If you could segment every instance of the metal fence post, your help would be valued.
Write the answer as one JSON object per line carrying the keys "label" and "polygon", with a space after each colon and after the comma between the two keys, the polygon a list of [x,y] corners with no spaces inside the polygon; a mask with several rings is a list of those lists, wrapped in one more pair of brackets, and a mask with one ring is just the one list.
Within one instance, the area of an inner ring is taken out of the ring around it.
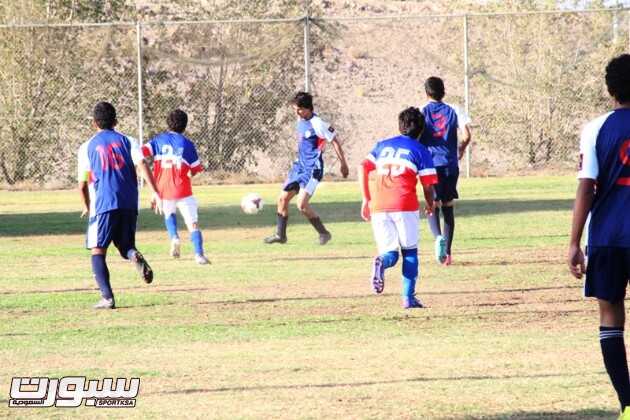
{"label": "metal fence post", "polygon": [[[464,16],[464,24],[463,28],[464,34],[464,97],[464,103],[465,113],[470,116],[470,107],[469,84],[469,67],[468,44],[469,40],[468,35],[468,16],[466,13]],[[471,143],[466,149],[466,177],[469,178],[470,176],[471,154]]]}
{"label": "metal fence post", "polygon": [[136,26],[137,38],[137,83],[138,105],[138,140],[141,146],[143,143],[143,78],[142,55],[142,27],[140,22],[137,22]]}
{"label": "metal fence post", "polygon": [[304,86],[306,92],[310,92],[310,43],[310,27],[311,23],[310,12],[310,7],[308,7],[306,11],[307,12],[304,18],[304,60],[305,68],[304,75],[305,79],[304,82]]}

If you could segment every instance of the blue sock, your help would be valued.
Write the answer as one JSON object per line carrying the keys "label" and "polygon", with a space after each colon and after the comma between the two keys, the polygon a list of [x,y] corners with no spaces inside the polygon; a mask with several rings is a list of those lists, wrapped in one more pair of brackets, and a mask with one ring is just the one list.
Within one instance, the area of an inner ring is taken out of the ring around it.
{"label": "blue sock", "polygon": [[171,240],[175,239],[179,239],[179,238],[177,230],[177,223],[176,214],[174,213],[165,218],[165,223],[169,236]]}
{"label": "blue sock", "polygon": [[455,225],[454,210],[452,206],[447,206],[442,208],[442,211],[444,215],[444,235],[446,239],[447,245],[447,254],[451,256],[451,249],[454,235]]}
{"label": "blue sock", "polygon": [[105,259],[105,255],[92,255],[91,258],[92,266],[92,270],[96,281],[101,291],[102,297],[108,299],[113,299],[113,294],[109,279],[110,275]]}
{"label": "blue sock", "polygon": [[202,235],[200,230],[195,230],[191,232],[190,237],[191,241],[193,244],[196,256],[197,255],[204,255],[203,246],[203,240]]}
{"label": "blue sock", "polygon": [[397,250],[395,251],[389,251],[385,253],[380,256],[382,259],[384,268],[386,269],[392,267],[397,263],[399,256],[399,254]]}
{"label": "blue sock", "polygon": [[415,287],[418,275],[418,269],[419,265],[417,248],[412,249],[403,249],[402,252],[403,259],[402,272],[402,279],[403,283],[402,292],[402,296],[412,297],[415,293]]}

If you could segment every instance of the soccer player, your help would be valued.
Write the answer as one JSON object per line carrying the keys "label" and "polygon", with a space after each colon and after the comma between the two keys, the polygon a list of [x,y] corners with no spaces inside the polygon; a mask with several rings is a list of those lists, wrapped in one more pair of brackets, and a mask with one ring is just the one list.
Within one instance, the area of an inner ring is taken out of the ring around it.
{"label": "soccer player", "polygon": [[101,292],[101,299],[93,308],[98,309],[115,309],[115,301],[110,282],[110,276],[106,261],[107,249],[112,241],[122,257],[135,263],[137,269],[146,283],[153,282],[153,271],[142,255],[135,247],[135,237],[138,208],[138,188],[136,166],[139,167],[145,179],[153,191],[152,205],[159,212],[161,204],[155,183],[143,159],[139,148],[124,135],[114,130],[117,121],[115,108],[108,102],[99,102],[93,110],[93,124],[97,131],[96,135],[80,146],[78,154],[78,185],[84,208],[81,217],[89,215],[86,243],[86,247],[91,250],[92,271]]}
{"label": "soccer player", "polygon": [[[418,254],[419,232],[419,205],[416,190],[416,185],[419,179],[422,186],[425,200],[425,214],[432,214],[434,209],[434,192],[433,185],[437,183],[437,175],[429,152],[418,140],[424,128],[423,116],[418,108],[411,107],[402,111],[398,118],[400,135],[378,142],[359,168],[358,176],[363,195],[361,211],[362,218],[368,222],[371,218],[373,231],[379,254],[373,261],[372,287],[377,294],[384,290],[384,271],[397,263],[400,249],[403,257],[402,268],[402,301],[404,309],[422,308],[423,304],[414,296],[419,267]],[[369,173],[375,170],[377,175],[373,200],[369,186]]]}
{"label": "soccer player", "polygon": [[300,211],[309,221],[318,233],[320,245],[325,245],[332,237],[309,202],[324,174],[324,165],[322,154],[327,143],[331,143],[341,163],[340,170],[345,179],[348,175],[348,166],[337,134],[334,128],[314,113],[312,96],[306,92],[298,92],[294,97],[291,102],[298,117],[297,129],[298,139],[298,158],[294,163],[283,186],[277,204],[277,224],[276,233],[264,239],[266,244],[281,243],[287,243],[288,204],[297,194],[297,206]]}
{"label": "soccer player", "polygon": [[[437,261],[447,266],[452,263],[451,253],[455,227],[455,221],[453,205],[454,200],[458,198],[457,185],[459,174],[459,166],[458,162],[463,156],[466,148],[471,140],[470,118],[458,108],[442,101],[445,95],[445,88],[442,79],[435,77],[429,77],[425,82],[425,91],[429,101],[422,109],[425,118],[426,128],[421,138],[421,143],[427,147],[431,154],[438,178],[438,182],[435,188],[435,195],[436,209],[428,218],[429,227],[435,239],[435,256]],[[444,218],[444,232],[442,232],[440,224],[440,208]],[[458,128],[463,132],[463,140],[458,143]]]}
{"label": "soccer player", "polygon": [[[579,279],[586,273],[584,295],[598,299],[600,319],[599,337],[605,367],[620,401],[622,413],[620,419],[630,419],[630,383],[624,338],[625,311],[624,302],[627,284],[630,279],[630,195],[630,54],[623,54],[611,60],[605,69],[605,79],[608,91],[614,100],[614,109],[587,124],[581,133],[579,183],[576,195],[568,260],[569,267],[573,275]],[[587,247],[588,263],[585,269],[585,260],[580,244],[585,222],[590,212],[590,218]]]}
{"label": "soccer player", "polygon": [[190,239],[193,245],[195,254],[195,261],[199,264],[204,265],[210,263],[204,253],[202,234],[198,226],[198,207],[197,202],[192,193],[191,177],[203,171],[195,146],[190,140],[183,135],[188,123],[188,116],[184,111],[177,109],[169,114],[167,118],[168,131],[157,135],[147,144],[142,147],[144,157],[153,156],[153,172],[158,188],[162,202],[166,228],[171,242],[170,255],[174,258],[180,258],[180,240],[177,227],[176,211],[179,210],[190,233]]}

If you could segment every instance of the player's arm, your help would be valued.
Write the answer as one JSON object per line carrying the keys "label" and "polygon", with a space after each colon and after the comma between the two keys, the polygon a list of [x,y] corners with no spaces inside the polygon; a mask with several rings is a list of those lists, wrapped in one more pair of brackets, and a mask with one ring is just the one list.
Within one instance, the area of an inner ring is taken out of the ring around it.
{"label": "player's arm", "polygon": [[160,194],[158,188],[148,163],[148,159],[151,159],[154,154],[155,143],[152,141],[140,147],[137,142],[131,142],[131,149],[132,159],[141,176],[151,189],[152,193],[151,206],[154,210],[156,214],[162,214],[162,203]]}
{"label": "player's arm", "polygon": [[80,181],[78,184],[78,189],[81,199],[83,205],[83,209],[80,217],[82,218],[89,214],[90,205],[90,201],[88,185],[88,181]]}
{"label": "player's arm", "polygon": [[434,194],[434,189],[433,185],[426,185],[422,185],[425,202],[425,214],[428,215],[432,215],[435,209]]}
{"label": "player's arm", "polygon": [[347,178],[349,174],[349,168],[345,156],[343,149],[339,141],[339,137],[337,135],[331,142],[336,153],[340,161],[340,170],[343,178]]}
{"label": "player's arm", "polygon": [[574,207],[568,259],[569,268],[573,276],[579,279],[585,272],[584,255],[580,245],[584,227],[593,202],[595,191],[595,180],[587,178],[583,178],[579,180]]}
{"label": "player's arm", "polygon": [[470,124],[465,124],[462,130],[463,136],[463,137],[458,147],[458,158],[460,161],[463,157],[466,149],[470,143],[472,138],[472,132],[471,134]]}
{"label": "player's arm", "polygon": [[157,187],[157,185],[148,164],[144,158],[136,166],[139,170],[142,177],[152,190],[151,206],[154,210],[156,214],[162,214],[162,206],[161,197]]}
{"label": "player's arm", "polygon": [[588,124],[582,131],[580,141],[580,158],[578,179],[579,180],[574,207],[571,233],[568,256],[568,262],[569,268],[573,276],[579,279],[585,272],[585,261],[583,252],[580,245],[584,227],[593,203],[595,193],[596,181],[599,174],[599,164],[597,159],[596,146],[597,134],[600,129],[592,124]]}
{"label": "player's arm", "polygon": [[370,209],[371,195],[369,187],[369,175],[376,167],[375,163],[370,159],[370,156],[361,163],[358,168],[358,179],[362,194],[362,198],[361,215],[365,221],[369,221],[371,217],[370,213]]}

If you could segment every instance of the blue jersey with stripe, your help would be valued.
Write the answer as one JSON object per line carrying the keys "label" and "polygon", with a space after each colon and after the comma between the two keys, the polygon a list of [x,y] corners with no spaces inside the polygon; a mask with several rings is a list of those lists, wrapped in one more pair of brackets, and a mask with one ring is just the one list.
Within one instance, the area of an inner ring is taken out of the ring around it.
{"label": "blue jersey with stripe", "polygon": [[135,166],[142,158],[139,147],[124,135],[113,130],[102,130],[79,148],[79,180],[88,182],[91,193],[91,216],[119,209],[138,210],[138,184]]}
{"label": "blue jersey with stripe", "polygon": [[581,157],[579,178],[589,178],[596,180],[596,186],[594,199],[591,209],[588,241],[588,245],[600,247],[630,247],[630,109],[622,108],[600,117],[590,122],[583,130],[581,141]]}

